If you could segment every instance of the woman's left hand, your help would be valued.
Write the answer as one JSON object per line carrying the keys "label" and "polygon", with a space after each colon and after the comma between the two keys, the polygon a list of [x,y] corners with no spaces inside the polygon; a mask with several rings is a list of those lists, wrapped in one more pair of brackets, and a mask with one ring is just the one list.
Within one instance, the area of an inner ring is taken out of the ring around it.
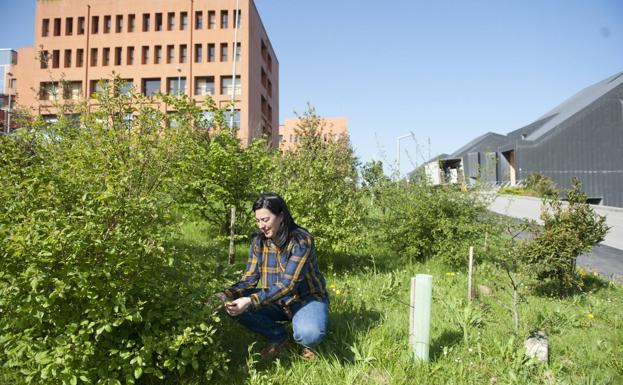
{"label": "woman's left hand", "polygon": [[250,297],[241,297],[225,305],[226,310],[229,315],[233,316],[237,316],[241,314],[248,308],[251,303]]}

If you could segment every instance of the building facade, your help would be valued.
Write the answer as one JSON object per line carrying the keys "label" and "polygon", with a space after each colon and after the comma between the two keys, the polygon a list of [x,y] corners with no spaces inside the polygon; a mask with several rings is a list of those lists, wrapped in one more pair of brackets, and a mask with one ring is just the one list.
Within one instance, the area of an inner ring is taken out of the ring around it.
{"label": "building facade", "polygon": [[[279,64],[257,10],[252,0],[137,0],[130,2],[122,0],[58,0],[54,1],[37,1],[35,20],[35,47],[19,49],[19,63],[13,70],[17,83],[18,103],[32,109],[34,113],[53,118],[56,113],[54,104],[88,97],[100,88],[100,79],[109,79],[116,73],[138,92],[149,95],[159,92],[173,94],[186,94],[200,104],[207,95],[212,96],[221,108],[234,103],[234,124],[240,128],[239,135],[243,144],[247,144],[254,138],[264,135],[269,136],[274,146],[278,144],[279,80]],[[170,106],[162,106],[168,113]]]}
{"label": "building facade", "polygon": [[14,126],[11,121],[11,113],[16,103],[15,98],[16,80],[13,74],[13,68],[17,63],[17,52],[11,49],[0,49],[0,132],[9,132],[9,126]]}
{"label": "building facade", "polygon": [[[298,135],[297,130],[301,122],[301,120],[297,118],[288,118],[279,127],[279,146],[280,150],[285,151],[295,148],[298,141]],[[320,134],[325,141],[336,139],[343,136],[348,137],[348,126],[347,119],[342,117],[336,117],[332,118],[322,118],[322,125],[320,129]]]}
{"label": "building facade", "polygon": [[[571,188],[571,180],[574,176],[580,179],[583,191],[587,194],[589,203],[618,207],[623,207],[623,72],[619,72],[580,91],[528,125],[504,135],[489,133],[475,139],[452,154],[434,160],[442,173],[456,172],[465,174],[460,182],[473,183],[479,180],[485,182],[514,185],[524,180],[532,173],[540,173],[552,179],[561,190]],[[428,175],[430,180],[445,180]]]}

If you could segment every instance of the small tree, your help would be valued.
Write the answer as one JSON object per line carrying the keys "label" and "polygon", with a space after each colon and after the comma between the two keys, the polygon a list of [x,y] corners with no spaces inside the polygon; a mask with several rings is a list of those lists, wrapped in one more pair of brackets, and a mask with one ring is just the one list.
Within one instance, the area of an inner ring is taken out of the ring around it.
{"label": "small tree", "polygon": [[371,203],[373,203],[378,200],[382,189],[386,184],[390,182],[390,178],[385,175],[383,171],[383,163],[379,160],[372,160],[365,163],[361,168],[362,183],[364,192],[370,195]]}
{"label": "small tree", "polygon": [[572,288],[577,287],[578,279],[575,270],[577,257],[583,253],[590,251],[595,244],[603,240],[608,230],[604,216],[597,215],[587,202],[587,197],[581,190],[581,184],[578,178],[572,178],[572,187],[568,192],[568,205],[563,204],[560,200],[545,199],[541,217],[544,222],[542,230],[537,233],[534,239],[524,244],[523,252],[527,260],[538,279],[547,284],[552,283],[557,285],[558,293],[561,298],[567,295]]}
{"label": "small tree", "polygon": [[517,335],[519,331],[520,319],[519,304],[526,299],[523,294],[523,289],[526,285],[526,281],[530,276],[526,274],[527,266],[526,259],[522,252],[522,241],[518,241],[522,234],[533,232],[536,226],[536,222],[517,222],[510,219],[502,219],[499,223],[495,223],[498,227],[503,228],[502,232],[494,233],[493,242],[493,253],[489,257],[494,265],[503,270],[506,275],[506,279],[493,283],[506,291],[510,292],[511,298],[509,305],[500,301],[501,305],[505,307],[513,315],[514,330]]}
{"label": "small tree", "polygon": [[207,97],[202,107],[190,103],[186,100],[171,96],[162,96],[166,102],[175,106],[178,112],[172,115],[179,126],[193,124],[196,129],[192,131],[195,139],[192,143],[193,147],[186,155],[182,171],[189,176],[190,183],[183,188],[185,206],[212,225],[220,236],[229,234],[231,206],[236,208],[238,233],[248,233],[251,222],[250,217],[251,202],[260,192],[266,190],[269,170],[272,166],[272,158],[276,156],[264,139],[257,139],[244,149],[237,135],[238,127],[229,127],[228,111],[218,107],[213,99]]}
{"label": "small tree", "polygon": [[296,130],[299,138],[296,149],[286,152],[278,160],[277,168],[272,172],[272,189],[281,194],[288,203],[298,224],[308,229],[314,235],[319,250],[342,251],[346,249],[352,251],[353,237],[360,237],[362,214],[361,201],[357,187],[357,159],[347,137],[341,137],[335,140],[324,140],[325,121],[317,115],[312,106],[301,116],[299,125]]}

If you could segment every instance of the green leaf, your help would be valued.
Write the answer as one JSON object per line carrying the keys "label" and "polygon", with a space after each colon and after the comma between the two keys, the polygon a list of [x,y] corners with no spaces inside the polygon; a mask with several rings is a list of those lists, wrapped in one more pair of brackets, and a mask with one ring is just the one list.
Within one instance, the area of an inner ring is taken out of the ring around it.
{"label": "green leaf", "polygon": [[142,376],[143,371],[142,367],[136,367],[134,371],[134,376],[137,380],[138,379]]}

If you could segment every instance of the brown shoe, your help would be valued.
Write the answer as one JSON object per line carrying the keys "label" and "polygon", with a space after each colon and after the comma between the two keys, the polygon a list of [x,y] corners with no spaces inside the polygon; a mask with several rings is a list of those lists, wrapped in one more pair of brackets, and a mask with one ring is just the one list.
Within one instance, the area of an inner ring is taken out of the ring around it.
{"label": "brown shoe", "polygon": [[269,360],[274,359],[279,353],[282,350],[286,347],[288,343],[288,339],[287,338],[282,341],[276,342],[271,342],[266,345],[260,352],[262,359]]}
{"label": "brown shoe", "polygon": [[311,361],[315,359],[316,355],[316,353],[312,350],[309,348],[305,347],[303,350],[302,354],[302,358],[307,361]]}

